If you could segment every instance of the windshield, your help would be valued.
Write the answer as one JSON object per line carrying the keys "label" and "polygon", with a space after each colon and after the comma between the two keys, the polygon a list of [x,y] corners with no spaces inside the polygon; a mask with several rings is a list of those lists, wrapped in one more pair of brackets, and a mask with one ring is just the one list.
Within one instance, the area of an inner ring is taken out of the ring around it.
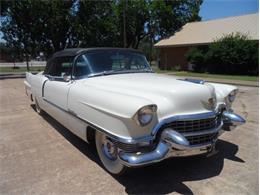
{"label": "windshield", "polygon": [[96,76],[110,74],[132,73],[147,72],[152,72],[152,71],[144,55],[140,53],[132,51],[112,50],[102,50],[98,51],[89,52],[80,56],[77,60],[75,66],[75,76],[79,77],[84,76]]}

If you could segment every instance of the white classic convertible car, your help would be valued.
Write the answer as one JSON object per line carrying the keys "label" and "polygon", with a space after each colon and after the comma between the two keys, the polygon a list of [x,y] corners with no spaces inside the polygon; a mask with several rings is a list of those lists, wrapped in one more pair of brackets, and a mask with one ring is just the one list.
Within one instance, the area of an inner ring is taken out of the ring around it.
{"label": "white classic convertible car", "polygon": [[235,86],[212,83],[207,83],[201,80],[185,79],[179,79],[173,76],[157,74],[152,71],[145,57],[141,52],[131,49],[109,48],[98,48],[78,49],[68,49],[55,53],[47,63],[45,71],[35,75],[27,73],[25,83],[26,93],[34,104],[39,114],[46,112],[75,134],[87,142],[95,142],[98,154],[105,168],[112,174],[122,174],[127,167],[136,167],[158,162],[171,157],[189,156],[203,154],[210,154],[214,152],[215,144],[219,136],[225,131],[229,131],[238,125],[245,123],[244,119],[232,111],[231,106],[238,90]]}

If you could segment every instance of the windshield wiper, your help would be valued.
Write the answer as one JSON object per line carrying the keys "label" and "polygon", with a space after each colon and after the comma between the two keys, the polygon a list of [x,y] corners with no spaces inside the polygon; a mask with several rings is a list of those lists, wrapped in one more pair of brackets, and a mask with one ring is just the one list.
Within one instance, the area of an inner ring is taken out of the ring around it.
{"label": "windshield wiper", "polygon": [[102,71],[104,72],[92,73],[87,76],[89,77],[93,77],[106,75],[106,72],[108,71]]}
{"label": "windshield wiper", "polygon": [[91,73],[93,74],[88,75],[88,77],[92,77],[101,76],[113,74],[115,71],[116,70],[112,70],[108,71],[104,71],[96,73]]}

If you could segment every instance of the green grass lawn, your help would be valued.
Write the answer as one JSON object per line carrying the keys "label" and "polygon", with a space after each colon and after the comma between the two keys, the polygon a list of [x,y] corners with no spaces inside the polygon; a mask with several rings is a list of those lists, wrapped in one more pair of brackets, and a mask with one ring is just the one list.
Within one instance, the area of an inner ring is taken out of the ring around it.
{"label": "green grass lawn", "polygon": [[[27,72],[27,68],[25,67],[15,67],[17,68],[9,67],[0,67],[0,73],[5,73],[9,72],[7,73],[18,72]],[[37,72],[43,71],[45,67],[46,66],[42,66],[36,67],[36,66],[34,67],[30,67],[30,71]]]}
{"label": "green grass lawn", "polygon": [[[154,71],[158,73],[172,74],[177,76],[181,76],[186,77],[184,76],[197,77],[205,78],[220,79],[236,80],[251,81],[258,81],[260,77],[256,76],[252,76],[236,75],[223,75],[215,74],[201,73],[197,73],[185,71],[169,71],[157,69],[154,68]],[[7,73],[18,72],[26,72],[28,68],[24,67],[15,67],[17,68],[9,67],[0,67],[0,73]],[[44,70],[45,66],[40,66],[38,67],[30,67],[30,71],[35,72],[39,72]]]}
{"label": "green grass lawn", "polygon": [[235,80],[252,81],[258,81],[259,79],[259,77],[258,76],[254,76],[238,75],[223,75],[217,74],[201,73],[197,73],[185,71],[168,71],[158,70],[155,72],[169,74],[173,74],[177,76],[182,76],[199,77],[204,78],[221,79]]}

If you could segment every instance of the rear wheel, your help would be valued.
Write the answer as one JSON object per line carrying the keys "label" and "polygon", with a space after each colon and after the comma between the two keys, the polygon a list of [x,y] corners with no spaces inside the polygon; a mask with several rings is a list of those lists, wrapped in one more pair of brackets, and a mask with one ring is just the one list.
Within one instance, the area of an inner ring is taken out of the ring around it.
{"label": "rear wheel", "polygon": [[111,173],[116,175],[120,175],[124,173],[126,171],[127,167],[122,164],[118,158],[118,153],[117,146],[112,142],[110,138],[105,135],[105,134],[98,131],[96,131],[95,140],[96,144],[96,148],[100,159],[106,169],[107,170]]}
{"label": "rear wheel", "polygon": [[42,115],[44,112],[40,107],[36,98],[35,99],[35,108],[36,112],[40,115]]}

